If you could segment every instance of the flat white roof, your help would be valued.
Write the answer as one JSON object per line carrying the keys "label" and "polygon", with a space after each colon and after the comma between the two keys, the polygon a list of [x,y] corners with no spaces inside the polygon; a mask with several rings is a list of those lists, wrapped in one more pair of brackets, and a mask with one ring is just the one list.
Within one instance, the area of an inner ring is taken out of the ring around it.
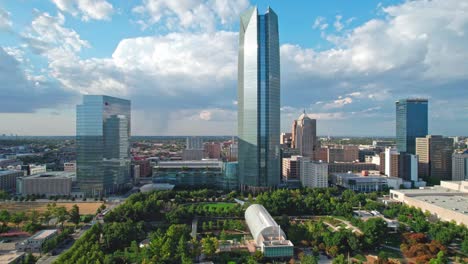
{"label": "flat white roof", "polygon": [[46,229],[48,230],[43,230],[37,233],[30,238],[31,239],[35,239],[39,240],[44,239],[50,236],[51,235],[56,233],[58,231],[55,229]]}
{"label": "flat white roof", "polygon": [[441,207],[445,209],[454,211],[468,216],[468,197],[455,195],[455,196],[433,195],[429,195],[425,196],[421,196],[411,197],[411,198]]}

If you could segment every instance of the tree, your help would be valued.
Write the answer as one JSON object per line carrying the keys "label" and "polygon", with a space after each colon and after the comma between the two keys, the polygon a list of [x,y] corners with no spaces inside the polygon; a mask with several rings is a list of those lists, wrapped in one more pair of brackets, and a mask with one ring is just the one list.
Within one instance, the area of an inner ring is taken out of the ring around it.
{"label": "tree", "polygon": [[461,249],[463,253],[468,254],[468,236],[466,236],[463,241],[461,245]]}
{"label": "tree", "polygon": [[214,237],[206,237],[201,240],[202,248],[202,252],[210,258],[215,254],[217,250],[219,245],[218,240]]}
{"label": "tree", "polygon": [[187,252],[187,245],[185,236],[181,236],[178,243],[176,250],[176,257],[180,258],[181,260],[182,261],[185,256],[186,258]]}
{"label": "tree", "polygon": [[76,204],[74,204],[69,213],[70,217],[70,221],[76,225],[78,225],[80,221],[80,217],[79,208]]}
{"label": "tree", "polygon": [[36,263],[37,260],[36,257],[33,256],[32,253],[28,253],[24,259],[21,263],[24,264],[31,264]]}
{"label": "tree", "polygon": [[332,264],[346,264],[345,256],[342,254],[339,255],[335,258],[333,259]]}
{"label": "tree", "polygon": [[0,210],[0,223],[1,221],[4,226],[6,226],[7,225],[11,218],[9,217],[11,217],[10,213],[6,210],[2,210],[1,212]]}
{"label": "tree", "polygon": [[258,262],[261,262],[262,261],[264,256],[262,252],[259,250],[257,250],[253,255],[254,259]]}
{"label": "tree", "polygon": [[57,219],[57,223],[60,223],[61,225],[62,230],[63,228],[64,223],[67,219],[68,215],[68,213],[65,207],[61,206],[62,207],[56,207],[54,211],[54,215]]}
{"label": "tree", "polygon": [[16,226],[18,228],[20,223],[24,221],[26,217],[24,212],[18,212],[11,215],[11,220]]}
{"label": "tree", "polygon": [[429,261],[429,264],[444,264],[448,263],[447,257],[445,255],[444,251],[439,251],[436,258],[434,260],[434,258]]}
{"label": "tree", "polygon": [[378,255],[378,263],[380,264],[384,264],[388,262],[388,256],[387,252],[383,251],[380,251]]}
{"label": "tree", "polygon": [[227,240],[227,235],[224,229],[223,229],[220,234],[220,240],[224,241]]}
{"label": "tree", "polygon": [[385,238],[386,229],[387,225],[385,221],[383,219],[379,218],[372,218],[363,223],[364,240],[368,246],[373,247],[375,247],[374,248],[382,243]]}
{"label": "tree", "polygon": [[316,257],[311,255],[304,255],[300,258],[301,264],[317,264],[318,262]]}

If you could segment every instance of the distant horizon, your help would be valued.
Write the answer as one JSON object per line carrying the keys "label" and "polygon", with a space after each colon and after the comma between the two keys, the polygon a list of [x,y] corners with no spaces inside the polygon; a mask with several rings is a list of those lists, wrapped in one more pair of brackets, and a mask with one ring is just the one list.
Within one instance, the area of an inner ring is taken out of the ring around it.
{"label": "distant horizon", "polygon": [[[318,138],[325,138],[329,136],[332,138],[367,138],[388,139],[396,139],[395,136],[361,135],[317,135]],[[172,137],[176,138],[191,137],[235,137],[237,138],[237,135],[131,135],[131,139],[133,137]],[[7,135],[3,136],[0,132],[0,139],[7,137],[31,138],[35,138],[35,137],[39,138],[54,137],[76,137],[76,135],[16,135]],[[468,135],[442,135],[445,137],[468,137]],[[439,135],[437,134],[429,134],[432,135]],[[288,132],[281,132],[284,133],[290,133]]]}

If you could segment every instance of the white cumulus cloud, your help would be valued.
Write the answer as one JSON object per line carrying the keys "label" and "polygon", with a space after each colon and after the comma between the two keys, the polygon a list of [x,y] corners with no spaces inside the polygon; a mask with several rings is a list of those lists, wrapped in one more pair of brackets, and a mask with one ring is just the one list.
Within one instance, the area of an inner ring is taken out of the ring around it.
{"label": "white cumulus cloud", "polygon": [[11,31],[13,23],[12,22],[10,17],[10,13],[0,7],[0,31]]}
{"label": "white cumulus cloud", "polygon": [[114,10],[112,4],[104,0],[51,0],[61,11],[69,13],[76,17],[76,16],[80,16],[82,20],[87,21],[92,19],[97,20],[109,20]]}
{"label": "white cumulus cloud", "polygon": [[170,30],[184,30],[189,29],[193,30],[214,31],[218,24],[222,26],[227,26],[237,20],[240,13],[250,5],[248,0],[231,1],[227,0],[186,0],[182,1],[164,0],[143,0],[142,4],[133,8],[133,12],[141,17],[137,22],[146,28],[155,24],[161,24]]}

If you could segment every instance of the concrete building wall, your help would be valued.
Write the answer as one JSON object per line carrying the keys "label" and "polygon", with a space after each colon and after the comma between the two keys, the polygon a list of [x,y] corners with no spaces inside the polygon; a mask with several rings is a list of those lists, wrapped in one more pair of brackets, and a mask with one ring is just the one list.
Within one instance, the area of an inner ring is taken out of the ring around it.
{"label": "concrete building wall", "polygon": [[60,177],[25,177],[21,179],[21,189],[20,191],[22,195],[27,195],[38,194],[40,195],[45,194],[46,196],[55,195],[70,195],[71,191],[72,183],[72,178]]}
{"label": "concrete building wall", "polygon": [[305,159],[300,161],[300,178],[301,182],[304,187],[315,188],[324,188],[328,187],[328,164],[321,162],[316,162]]}
{"label": "concrete building wall", "polygon": [[452,180],[457,181],[464,180],[468,180],[468,153],[454,153],[452,156]]}
{"label": "concrete building wall", "polygon": [[25,172],[24,171],[6,170],[0,170],[0,190],[9,191],[14,190],[16,187],[16,181],[18,177],[24,176]]}

